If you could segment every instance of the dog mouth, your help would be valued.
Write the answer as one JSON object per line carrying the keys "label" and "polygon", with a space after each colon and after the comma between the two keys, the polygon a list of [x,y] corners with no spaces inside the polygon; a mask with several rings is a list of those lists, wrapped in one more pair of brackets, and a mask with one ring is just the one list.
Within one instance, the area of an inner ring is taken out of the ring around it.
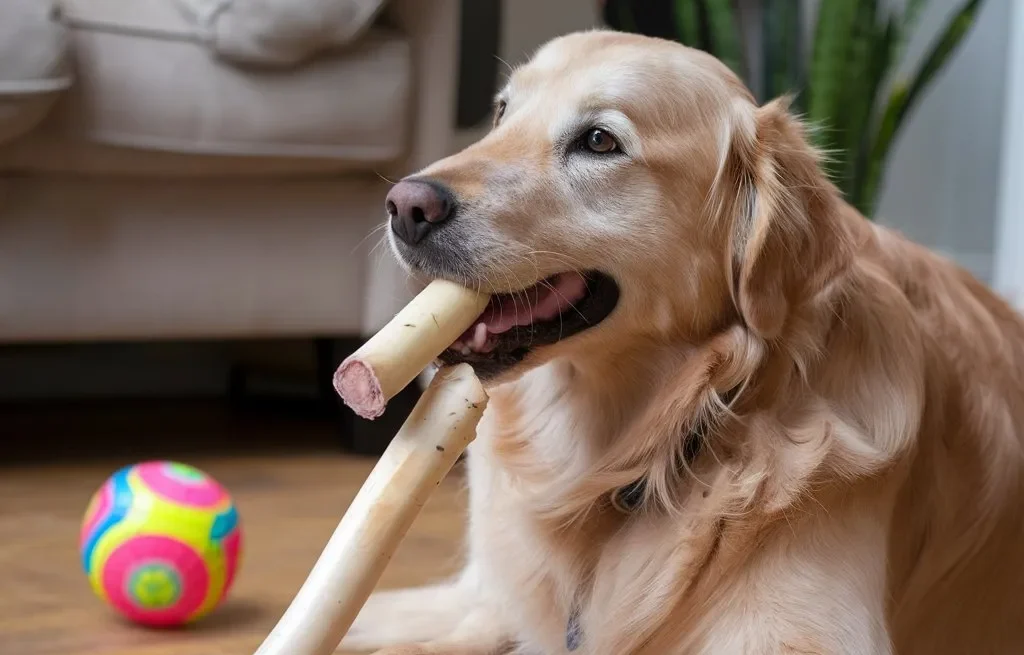
{"label": "dog mouth", "polygon": [[610,276],[596,271],[587,273],[565,272],[554,275],[520,291],[492,295],[490,302],[478,319],[438,358],[445,364],[469,363],[481,379],[493,378],[520,363],[534,350],[565,340],[599,324],[611,314],[618,302],[620,288]]}

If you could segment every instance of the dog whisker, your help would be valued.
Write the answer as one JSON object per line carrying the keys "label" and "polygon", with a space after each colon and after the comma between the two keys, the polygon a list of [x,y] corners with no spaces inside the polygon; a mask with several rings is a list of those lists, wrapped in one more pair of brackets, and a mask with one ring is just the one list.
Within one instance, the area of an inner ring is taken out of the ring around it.
{"label": "dog whisker", "polygon": [[[358,249],[369,239],[388,227],[388,223],[384,222],[375,227],[354,246],[350,252],[350,255],[355,254]],[[386,241],[387,235],[385,234],[382,239],[382,241]]]}
{"label": "dog whisker", "polygon": [[376,171],[373,171],[375,175],[383,181],[391,185],[394,185],[398,183],[397,181],[391,179]]}

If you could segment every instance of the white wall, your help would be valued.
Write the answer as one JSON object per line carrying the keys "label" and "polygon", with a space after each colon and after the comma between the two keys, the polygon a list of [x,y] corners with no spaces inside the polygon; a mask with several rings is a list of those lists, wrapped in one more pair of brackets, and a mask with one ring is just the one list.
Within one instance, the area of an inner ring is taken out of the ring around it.
{"label": "white wall", "polygon": [[996,237],[996,260],[994,270],[994,287],[1006,296],[1020,308],[1024,309],[1024,215],[1024,4],[1018,1],[1012,8],[1009,24],[1011,49],[1007,70],[1006,110],[1004,116],[1004,138],[999,210]]}

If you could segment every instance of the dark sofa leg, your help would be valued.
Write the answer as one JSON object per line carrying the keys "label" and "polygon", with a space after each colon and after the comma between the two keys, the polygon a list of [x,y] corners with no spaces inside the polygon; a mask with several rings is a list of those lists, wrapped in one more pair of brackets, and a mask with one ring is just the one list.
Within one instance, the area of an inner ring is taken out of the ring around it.
{"label": "dark sofa leg", "polygon": [[340,445],[342,449],[351,453],[353,449],[353,433],[351,424],[354,417],[338,398],[333,385],[333,376],[336,368],[345,356],[354,350],[355,346],[351,340],[344,340],[333,338],[319,338],[314,340],[317,391],[321,402],[328,408],[336,418],[339,429]]}

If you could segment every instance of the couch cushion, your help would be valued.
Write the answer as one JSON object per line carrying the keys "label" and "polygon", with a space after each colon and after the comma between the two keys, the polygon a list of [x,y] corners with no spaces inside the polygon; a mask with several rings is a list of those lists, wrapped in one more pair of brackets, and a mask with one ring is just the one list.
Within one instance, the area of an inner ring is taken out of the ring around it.
{"label": "couch cushion", "polygon": [[346,45],[362,34],[383,6],[385,0],[177,0],[191,22],[197,26],[205,41],[222,57],[236,61],[269,65],[287,65],[302,61],[325,49]]}
{"label": "couch cushion", "polygon": [[386,252],[373,257],[375,240],[366,238],[381,221],[387,184],[373,175],[303,180],[226,180],[211,184],[174,180],[83,179],[79,177],[0,180],[0,341],[96,340],[372,334],[409,300],[402,287],[405,276]]}
{"label": "couch cushion", "polygon": [[40,0],[1,0],[0,5],[0,144],[30,130],[44,118],[58,95],[72,84],[67,62],[67,46],[66,31],[57,18],[53,4]]}
{"label": "couch cushion", "polygon": [[[136,172],[135,156],[111,156],[111,149],[161,152],[159,174],[175,173],[175,165],[187,170],[194,158],[167,155],[207,155],[222,158],[215,166],[230,174],[232,161],[259,158],[277,161],[316,160],[373,167],[399,159],[405,151],[410,90],[410,46],[402,36],[385,28],[373,28],[343,51],[324,54],[288,70],[240,66],[216,57],[205,47],[186,18],[170,0],[62,0],[71,33],[77,69],[77,82],[60,104],[44,135],[32,135],[41,143],[0,150],[0,169],[65,170],[70,160],[56,161],[62,142],[93,169],[96,164],[81,152],[83,143],[102,146],[113,169],[88,171],[98,173]],[[258,168],[282,168],[262,163]]]}

